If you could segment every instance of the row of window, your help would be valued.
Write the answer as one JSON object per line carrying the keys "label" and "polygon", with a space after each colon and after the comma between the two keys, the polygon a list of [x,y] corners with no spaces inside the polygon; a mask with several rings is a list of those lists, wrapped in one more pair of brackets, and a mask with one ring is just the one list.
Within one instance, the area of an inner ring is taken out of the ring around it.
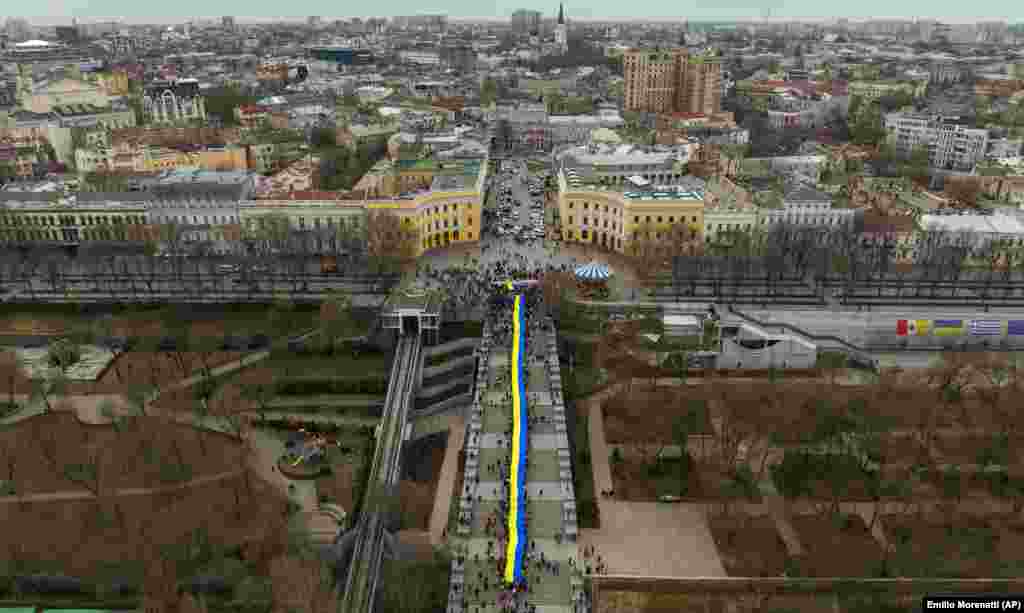
{"label": "row of window", "polygon": [[[460,240],[460,232],[457,230],[447,231],[442,234],[436,234],[423,240],[423,248],[427,249]],[[472,240],[473,236],[472,232],[467,232],[465,236],[465,240]]]}
{"label": "row of window", "polygon": [[[656,223],[664,223],[665,216],[645,216],[645,223],[651,223],[656,219]],[[613,209],[611,212],[613,216],[623,217],[623,209]],[[667,216],[668,223],[676,223],[676,216]],[[634,223],[641,224],[641,216],[634,216]],[[583,210],[590,210],[589,202],[583,202]],[[679,216],[678,220],[681,224],[686,222],[686,216]],[[698,223],[698,216],[691,216],[691,223]],[[595,203],[594,210],[600,212],[601,205]],[[609,205],[604,205],[604,213],[609,213]],[[568,208],[573,209],[574,203],[570,202]],[[587,218],[584,218],[584,223],[587,223]],[[570,225],[572,218],[570,215]]]}
{"label": "row of window", "polygon": [[[441,213],[445,213],[449,212],[449,206],[452,212],[457,212],[460,203],[453,203],[451,204],[445,204],[440,207],[436,206],[432,207],[423,213],[427,215],[435,215]],[[467,210],[471,208],[472,204],[470,203],[462,203],[462,207]]]}
{"label": "row of window", "polygon": [[127,234],[124,227],[117,228],[111,227],[100,228],[100,229],[79,231],[74,229],[55,230],[11,230],[0,235],[5,240],[30,241],[57,241],[74,242],[80,239],[89,240],[127,240]]}
{"label": "row of window", "polygon": [[204,215],[200,216],[195,215],[191,216],[185,215],[170,215],[165,218],[173,223],[184,224],[195,224],[210,225],[234,223],[239,223],[238,216],[223,215],[219,216],[215,215],[209,216]]}
{"label": "row of window", "polygon": [[[599,235],[596,231],[593,233],[593,237],[596,241],[600,235],[600,241],[602,245],[611,247],[622,248],[622,239],[612,236],[610,237],[606,232]],[[591,241],[590,232],[585,229],[580,232],[580,240]],[[571,240],[575,240],[575,230],[568,230],[566,233],[566,239]]]}
{"label": "row of window", "polygon": [[43,216],[0,216],[0,224],[14,226],[32,226],[36,227],[51,226],[97,225],[114,224],[125,224],[140,225],[146,223],[144,216],[138,215],[117,216],[105,215],[78,215],[77,223],[74,215],[45,215]]}

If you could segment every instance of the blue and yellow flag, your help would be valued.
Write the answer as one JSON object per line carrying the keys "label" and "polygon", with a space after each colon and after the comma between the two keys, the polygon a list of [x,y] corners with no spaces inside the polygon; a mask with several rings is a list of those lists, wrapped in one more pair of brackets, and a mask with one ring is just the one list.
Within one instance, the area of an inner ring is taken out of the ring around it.
{"label": "blue and yellow flag", "polygon": [[946,337],[953,336],[962,336],[964,333],[964,324],[962,320],[935,320],[934,323],[933,332],[934,336]]}

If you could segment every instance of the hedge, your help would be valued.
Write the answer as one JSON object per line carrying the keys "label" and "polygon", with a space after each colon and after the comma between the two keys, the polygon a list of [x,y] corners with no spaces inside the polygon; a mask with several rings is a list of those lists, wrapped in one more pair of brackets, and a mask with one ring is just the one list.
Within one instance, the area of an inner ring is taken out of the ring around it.
{"label": "hedge", "polygon": [[277,395],[315,395],[350,394],[383,395],[387,393],[388,377],[372,377],[344,378],[335,378],[323,379],[319,378],[299,379],[294,379],[277,382],[275,389]]}

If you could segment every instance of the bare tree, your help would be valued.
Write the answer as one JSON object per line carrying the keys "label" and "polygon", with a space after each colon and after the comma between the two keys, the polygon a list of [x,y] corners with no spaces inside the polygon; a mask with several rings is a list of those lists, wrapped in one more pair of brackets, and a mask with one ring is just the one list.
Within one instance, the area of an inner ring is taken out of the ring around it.
{"label": "bare tree", "polygon": [[402,218],[391,210],[374,210],[369,213],[367,219],[367,247],[377,273],[397,272],[404,263],[412,259],[417,252],[417,246],[421,236],[419,230],[413,224],[411,218]]}
{"label": "bare tree", "polygon": [[12,351],[0,352],[0,379],[2,379],[8,388],[8,407],[14,408],[15,404],[15,400],[14,396],[19,383],[23,382],[26,378],[22,372],[22,364],[16,352]]}

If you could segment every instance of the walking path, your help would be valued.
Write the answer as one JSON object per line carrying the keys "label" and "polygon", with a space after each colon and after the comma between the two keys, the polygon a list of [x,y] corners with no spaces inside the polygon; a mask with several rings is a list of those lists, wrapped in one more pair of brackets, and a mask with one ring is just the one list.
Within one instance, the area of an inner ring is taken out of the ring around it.
{"label": "walking path", "polygon": [[[179,484],[149,488],[125,488],[103,493],[102,497],[115,497],[149,495],[178,491],[239,476],[244,472],[240,469],[196,478]],[[0,504],[42,502],[70,501],[88,499],[95,499],[96,495],[87,490],[67,490],[59,492],[50,492],[0,497]]]}
{"label": "walking path", "polygon": [[[682,503],[669,504],[621,501],[599,495],[598,500],[601,529],[581,531],[580,545],[593,547],[607,567],[605,573],[620,575],[721,577],[727,576],[706,520],[702,505]],[[588,411],[589,436],[594,484],[596,493],[615,490],[610,465],[610,453],[606,440],[601,407],[603,400],[619,391],[625,385],[617,383],[582,401],[580,410]]]}
{"label": "walking path", "polygon": [[455,481],[458,470],[458,457],[463,448],[465,433],[465,419],[460,415],[449,416],[449,431],[447,447],[437,484],[434,505],[429,524],[430,542],[434,545],[441,545],[444,541],[446,529],[448,525],[451,506],[450,502],[453,497],[457,497],[459,493],[455,491]]}
{"label": "walking path", "polygon": [[[467,460],[457,536],[450,539],[453,548],[461,557],[453,565],[449,613],[498,611],[496,604],[503,587],[498,559],[504,555],[503,544],[507,515],[502,506],[510,453],[507,431],[512,418],[511,406],[510,351],[507,338],[491,346],[490,335],[486,333],[481,352],[482,361],[466,447]],[[572,570],[568,560],[579,560],[579,552],[576,544],[575,505],[562,408],[555,410],[551,404],[552,380],[548,369],[557,370],[557,357],[551,350],[552,337],[542,331],[537,322],[531,322],[529,368],[527,395],[531,419],[527,484],[527,557],[534,559],[528,565],[530,592],[525,595],[525,601],[537,607],[538,613],[571,613],[582,581]],[[559,569],[544,569],[539,564],[540,554]],[[547,417],[553,423],[539,424],[538,417]],[[543,426],[545,434],[533,434]],[[546,363],[540,356],[551,357]],[[552,424],[557,434],[550,434]]]}

